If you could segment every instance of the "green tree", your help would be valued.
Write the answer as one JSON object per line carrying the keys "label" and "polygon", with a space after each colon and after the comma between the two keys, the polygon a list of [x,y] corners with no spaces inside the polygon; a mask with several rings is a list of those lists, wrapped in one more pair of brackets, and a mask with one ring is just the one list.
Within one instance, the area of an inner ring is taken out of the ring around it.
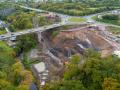
{"label": "green tree", "polygon": [[47,87],[45,90],[88,90],[82,85],[81,81],[73,80],[68,80],[66,81],[62,81],[54,83],[51,83],[54,85],[48,86]]}
{"label": "green tree", "polygon": [[35,34],[26,34],[28,35],[23,35],[19,37],[18,38],[18,42],[15,49],[16,52],[22,52],[20,51],[24,52],[27,52],[31,50],[31,49],[36,47],[37,43],[37,35]]}
{"label": "green tree", "polygon": [[[65,67],[63,78],[59,81],[55,81],[55,84],[53,84],[45,88],[50,88],[47,90],[119,90],[120,88],[120,69],[119,71],[120,63],[120,59],[114,56],[110,56],[105,58],[101,58],[100,53],[98,53],[92,50],[87,50],[82,57],[82,60],[84,60],[84,62],[80,63],[80,57],[75,55],[70,59],[72,59]],[[79,85],[77,84],[79,81]],[[76,86],[73,85],[75,84]]]}
{"label": "green tree", "polygon": [[103,90],[120,90],[120,84],[116,79],[110,78],[105,78],[103,84]]}
{"label": "green tree", "polygon": [[17,90],[29,90],[28,86],[26,85],[21,85],[17,87]]}

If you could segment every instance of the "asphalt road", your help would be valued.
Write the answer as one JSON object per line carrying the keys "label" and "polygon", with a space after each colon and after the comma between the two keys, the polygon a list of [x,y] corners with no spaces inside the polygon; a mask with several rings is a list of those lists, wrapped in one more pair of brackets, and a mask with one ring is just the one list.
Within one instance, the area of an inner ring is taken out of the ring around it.
{"label": "asphalt road", "polygon": [[[67,20],[73,16],[66,15],[64,14],[54,13],[56,12],[51,12],[39,9],[32,8],[24,6],[18,5],[22,8],[32,10],[39,12],[47,12],[56,14],[61,18],[61,22],[59,22],[59,23],[46,26],[36,28],[24,30],[19,32],[11,32],[11,33],[8,31],[9,33],[1,35],[0,36],[0,40],[2,40],[8,38],[14,37],[19,35],[28,34],[26,33],[31,33],[39,31],[43,32],[43,31],[57,27],[59,27],[65,25],[70,25],[79,24],[83,24],[81,23],[76,23],[70,22]],[[120,26],[109,24],[98,22],[92,19],[92,17],[98,15],[99,14],[103,14],[107,12],[101,12],[103,13],[99,13],[86,16],[81,16],[87,20],[88,21],[84,23],[87,23],[88,22],[97,24],[101,25],[112,26],[116,27],[120,27]],[[111,11],[109,11],[109,13],[113,11],[115,11],[113,10]],[[10,29],[6,28],[6,30],[8,30]]]}

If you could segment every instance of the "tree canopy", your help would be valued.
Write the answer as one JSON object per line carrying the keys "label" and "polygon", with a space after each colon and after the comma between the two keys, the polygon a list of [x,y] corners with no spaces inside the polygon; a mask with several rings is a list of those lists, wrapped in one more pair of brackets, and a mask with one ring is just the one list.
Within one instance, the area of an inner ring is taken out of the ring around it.
{"label": "tree canopy", "polygon": [[[55,84],[51,83],[51,84],[45,87],[49,88],[46,90],[119,90],[120,88],[120,76],[119,78],[120,72],[119,68],[120,66],[120,59],[114,56],[110,56],[106,58],[101,58],[99,53],[93,51],[89,51],[81,58],[77,58],[80,56],[73,56],[69,64],[66,65],[65,71],[63,76],[61,80],[59,81],[55,81]],[[82,60],[84,60],[84,63],[82,63]]]}
{"label": "tree canopy", "polygon": [[32,82],[33,78],[32,73],[29,71],[24,69],[22,64],[17,58],[16,60],[16,55],[13,49],[6,44],[4,42],[0,41],[0,90],[19,90],[17,89],[21,90],[19,89],[23,90],[20,88],[24,88],[24,90],[29,90],[29,87]]}

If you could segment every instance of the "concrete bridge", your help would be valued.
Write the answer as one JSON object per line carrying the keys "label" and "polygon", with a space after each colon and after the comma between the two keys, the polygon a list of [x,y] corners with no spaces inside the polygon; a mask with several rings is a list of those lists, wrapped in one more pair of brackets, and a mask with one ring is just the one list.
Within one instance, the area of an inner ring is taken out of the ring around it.
{"label": "concrete bridge", "polygon": [[22,35],[36,32],[43,32],[47,30],[48,30],[62,26],[66,25],[70,25],[83,24],[87,24],[85,23],[69,23],[71,22],[67,23],[69,22],[63,23],[62,22],[60,23],[49,25],[44,26],[36,28],[29,29],[17,32],[10,32],[6,34],[0,35],[0,40],[6,40],[10,39],[11,41],[15,39],[17,38],[15,37]]}
{"label": "concrete bridge", "polygon": [[40,27],[36,28],[29,29],[18,32],[10,32],[6,34],[0,35],[0,40],[16,40],[16,37],[21,35],[30,33],[39,32],[37,31],[41,32],[54,28],[66,25],[71,25],[78,24],[80,23],[75,23],[67,22],[69,17],[67,15],[59,14],[54,12],[44,11],[46,10],[37,9],[29,7],[18,5],[21,9],[22,8],[34,11],[39,12],[47,12],[52,13],[57,15],[61,18],[61,22],[50,25]]}

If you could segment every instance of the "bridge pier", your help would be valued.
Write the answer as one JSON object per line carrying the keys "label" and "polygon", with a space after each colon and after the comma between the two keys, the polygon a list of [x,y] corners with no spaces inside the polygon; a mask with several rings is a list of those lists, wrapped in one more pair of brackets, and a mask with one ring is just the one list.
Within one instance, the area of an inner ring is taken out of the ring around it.
{"label": "bridge pier", "polygon": [[40,31],[37,32],[38,36],[38,42],[42,44],[42,49],[43,53],[46,53],[47,52],[47,48],[45,42],[42,37],[42,32]]}
{"label": "bridge pier", "polygon": [[38,36],[38,39],[39,43],[42,43],[42,32],[40,31],[37,32]]}
{"label": "bridge pier", "polygon": [[42,34],[42,32],[40,30],[38,33],[37,31],[38,37],[38,42],[41,43],[42,47],[42,53],[43,53],[51,57],[57,64],[62,66],[61,60],[57,57],[52,54],[49,49],[47,45],[47,42],[43,39]]}

